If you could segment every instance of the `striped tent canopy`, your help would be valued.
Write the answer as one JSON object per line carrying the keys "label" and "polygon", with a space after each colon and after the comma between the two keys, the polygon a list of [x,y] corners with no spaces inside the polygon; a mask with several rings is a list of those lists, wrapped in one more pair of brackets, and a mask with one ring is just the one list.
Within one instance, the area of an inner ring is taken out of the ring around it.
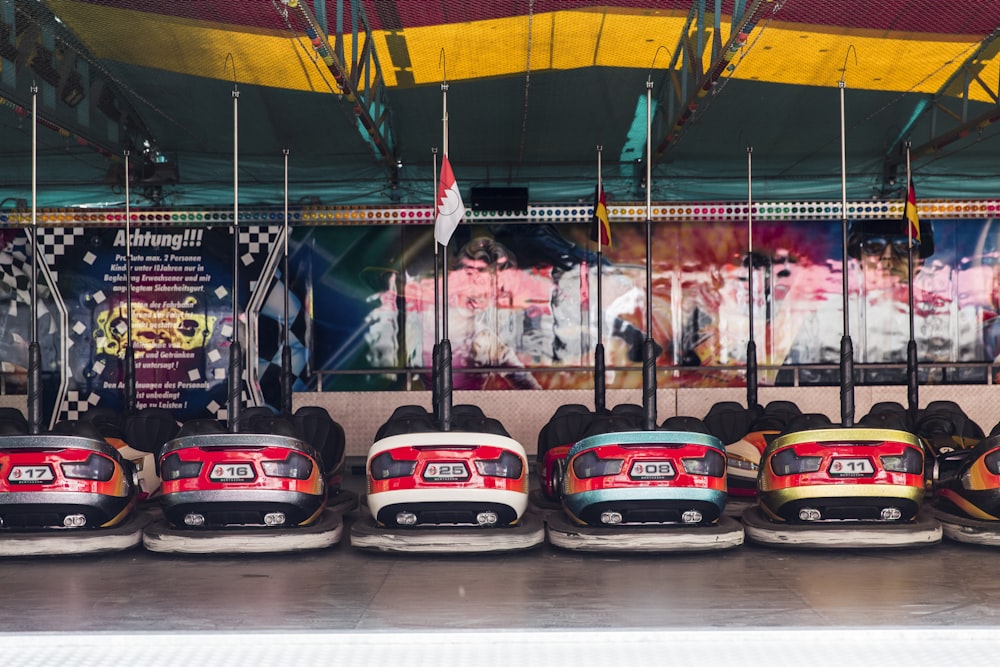
{"label": "striped tent canopy", "polygon": [[909,143],[922,197],[975,198],[1000,193],[1000,174],[995,166],[1000,68],[1000,1],[884,0],[880,2],[807,0],[518,0],[0,0],[0,168],[6,208],[30,197],[31,108],[38,105],[39,204],[53,206],[113,204],[122,200],[123,154],[128,151],[140,202],[178,206],[232,202],[234,142],[238,136],[240,199],[249,203],[278,203],[283,195],[283,150],[288,150],[295,200],[331,204],[394,204],[432,201],[434,151],[444,152],[443,93],[447,82],[447,152],[461,186],[528,187],[532,202],[591,201],[596,174],[596,149],[600,145],[608,201],[641,200],[644,196],[647,85],[651,85],[652,196],[661,201],[737,199],[745,195],[746,147],[753,146],[758,198],[838,199],[840,191],[840,89],[843,85],[849,195],[854,198],[901,196],[904,147]]}

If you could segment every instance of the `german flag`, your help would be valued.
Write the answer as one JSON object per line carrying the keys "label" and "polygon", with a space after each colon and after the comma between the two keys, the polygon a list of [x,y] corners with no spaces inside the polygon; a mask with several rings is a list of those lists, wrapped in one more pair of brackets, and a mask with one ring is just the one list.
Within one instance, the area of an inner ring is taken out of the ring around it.
{"label": "german flag", "polygon": [[913,243],[917,245],[921,244],[921,232],[916,199],[915,191],[912,179],[908,179],[908,186],[907,197],[904,209],[904,219],[908,227],[908,237],[911,238]]}
{"label": "german flag", "polygon": [[602,247],[611,245],[611,233],[608,212],[606,205],[605,194],[601,185],[595,187],[594,210],[592,219],[590,239]]}

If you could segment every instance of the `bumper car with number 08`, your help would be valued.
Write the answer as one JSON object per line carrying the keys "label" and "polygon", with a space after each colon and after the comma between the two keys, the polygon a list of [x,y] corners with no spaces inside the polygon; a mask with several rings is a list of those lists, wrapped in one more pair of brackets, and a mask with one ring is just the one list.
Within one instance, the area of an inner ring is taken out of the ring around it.
{"label": "bumper car with number 08", "polygon": [[772,441],[763,453],[758,480],[758,504],[746,510],[743,520],[748,538],[757,543],[779,546],[806,548],[872,548],[915,547],[938,543],[941,538],[941,526],[936,520],[920,512],[925,493],[924,452],[918,437],[900,428],[886,428],[865,425],[874,422],[885,423],[888,414],[862,419],[857,427],[834,427],[825,415],[806,414],[790,423],[788,432]]}
{"label": "bumper car with number 08", "polygon": [[586,551],[704,551],[731,548],[743,543],[743,530],[738,522],[723,513],[727,497],[725,449],[718,438],[709,434],[701,420],[687,417],[669,417],[659,430],[642,431],[634,420],[613,414],[594,418],[587,435],[572,446],[562,469],[561,494],[563,513],[548,517],[549,542],[561,548]]}
{"label": "bumper car with number 08", "polygon": [[323,462],[337,456],[325,445],[342,438],[326,412],[301,409],[294,416],[276,416],[267,408],[251,408],[241,417],[240,428],[231,433],[218,420],[193,420],[183,425],[176,437],[165,444],[158,455],[162,479],[161,504],[165,520],[152,523],[143,534],[144,547],[157,552],[201,553],[262,553],[295,551],[324,548],[339,542],[343,531],[342,508],[328,504],[328,471]]}
{"label": "bumper car with number 08", "polygon": [[419,406],[402,406],[380,429],[366,459],[368,513],[352,526],[351,546],[378,551],[420,552],[501,552],[532,548],[544,541],[544,527],[540,519],[528,511],[528,466],[524,448],[509,436],[498,420],[486,418],[477,406],[455,405],[451,431],[441,431],[432,416]]}

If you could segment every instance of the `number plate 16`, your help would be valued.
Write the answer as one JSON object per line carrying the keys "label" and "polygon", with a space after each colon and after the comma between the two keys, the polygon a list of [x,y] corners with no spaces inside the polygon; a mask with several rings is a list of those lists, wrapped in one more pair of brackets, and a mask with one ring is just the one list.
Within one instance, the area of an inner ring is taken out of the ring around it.
{"label": "number plate 16", "polygon": [[255,480],[255,474],[253,466],[248,463],[220,463],[214,465],[211,470],[209,476],[212,481],[223,482],[236,481],[238,482]]}

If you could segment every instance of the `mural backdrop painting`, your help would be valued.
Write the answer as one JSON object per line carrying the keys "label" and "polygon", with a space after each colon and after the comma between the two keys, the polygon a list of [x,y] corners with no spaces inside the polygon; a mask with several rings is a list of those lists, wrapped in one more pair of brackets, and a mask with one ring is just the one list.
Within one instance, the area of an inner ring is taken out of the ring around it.
{"label": "mural backdrop painting", "polygon": [[[290,276],[281,275],[281,225],[240,227],[239,292],[249,331],[248,398],[278,406],[277,366],[284,341],[284,285],[289,287],[289,333],[296,390],[379,390],[426,386],[435,335],[432,226],[426,225],[292,227]],[[601,257],[603,303],[597,303],[598,259],[585,224],[461,224],[448,249],[449,333],[458,389],[590,387],[598,316],[602,317],[609,362],[609,386],[638,386],[645,303],[644,225],[614,223],[612,241]],[[747,294],[746,227],[736,223],[658,223],[654,224],[653,331],[666,383],[682,386],[741,385],[751,303],[760,363],[777,368],[762,375],[763,383],[788,383],[792,366],[829,364],[831,369],[798,369],[800,383],[836,383],[842,316],[841,228],[837,221],[758,222],[754,226],[754,294]],[[224,416],[229,345],[232,337],[232,238],[229,226],[135,228],[132,232],[133,333],[137,354],[138,404],[168,407],[180,417]],[[123,400],[122,354],[125,341],[125,229],[96,227],[40,227],[39,338],[42,345],[47,417],[70,418],[94,406],[120,408]],[[929,362],[993,362],[1000,354],[1000,227],[992,219],[934,221],[926,224],[913,275],[915,327],[923,382],[986,382],[985,368],[934,368]],[[902,383],[904,362],[909,323],[906,238],[899,220],[853,222],[848,241],[851,324],[857,359],[864,365],[863,382]],[[30,327],[30,249],[24,229],[3,229],[0,295],[7,303],[0,341],[6,392],[22,393]]]}

